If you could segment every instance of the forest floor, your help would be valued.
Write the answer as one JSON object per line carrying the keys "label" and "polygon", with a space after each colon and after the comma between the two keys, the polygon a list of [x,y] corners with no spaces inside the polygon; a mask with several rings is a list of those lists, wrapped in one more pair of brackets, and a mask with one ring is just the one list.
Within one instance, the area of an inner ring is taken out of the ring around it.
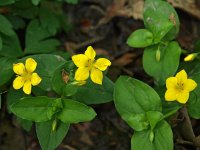
{"label": "forest floor", "polygon": [[[134,10],[131,12],[132,8],[128,6],[133,4],[134,0],[82,0],[76,5],[65,4],[64,8],[69,17],[69,21],[73,24],[73,29],[68,34],[64,35],[61,32],[58,36],[61,40],[66,51],[72,54],[83,52],[88,45],[92,45],[99,55],[100,54],[106,55],[112,60],[112,67],[110,67],[108,75],[114,81],[121,75],[128,75],[143,81],[151,85],[153,81],[144,71],[142,65],[142,59],[143,49],[130,48],[126,43],[128,36],[135,30],[143,27],[143,23],[141,19],[142,14],[140,10]],[[74,125],[71,125],[67,136],[56,150],[130,150],[130,142],[133,131],[120,117],[115,108],[113,102],[99,105],[92,105],[97,113],[97,117],[93,121]],[[30,133],[28,133],[20,128],[14,117],[6,113],[6,109],[4,106],[0,114],[1,119],[3,123],[0,123],[0,150],[40,150],[34,127]],[[176,9],[181,22],[180,31],[177,39],[182,48],[191,52],[193,51],[196,41],[200,39],[200,21],[198,15],[194,15],[193,12],[189,12],[187,8],[180,7]],[[175,138],[175,149],[178,150],[196,149],[189,143],[178,143]],[[199,134],[200,129],[198,127],[200,123],[196,121],[193,121],[196,134]],[[142,4],[136,4],[140,7],[134,7],[140,9]],[[199,6],[196,2],[197,11]]]}

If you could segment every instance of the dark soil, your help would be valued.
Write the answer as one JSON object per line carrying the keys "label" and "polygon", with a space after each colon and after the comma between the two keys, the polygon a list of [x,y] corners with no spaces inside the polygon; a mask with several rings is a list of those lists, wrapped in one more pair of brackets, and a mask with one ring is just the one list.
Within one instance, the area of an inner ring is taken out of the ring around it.
{"label": "dark soil", "polygon": [[[115,17],[105,24],[98,26],[99,20],[103,18],[108,7],[112,5],[113,0],[81,0],[79,4],[75,5],[65,5],[64,8],[69,17],[68,19],[73,23],[73,30],[68,33],[69,34],[60,33],[61,40],[65,48],[72,54],[82,52],[85,50],[88,45],[92,45],[96,49],[98,54],[106,55],[111,58],[113,66],[110,69],[108,75],[114,81],[121,75],[127,75],[132,76],[149,84],[153,84],[153,80],[147,75],[145,73],[142,67],[142,57],[143,49],[136,49],[128,47],[126,43],[127,37],[135,30],[143,27],[143,22],[140,20],[134,20],[133,18],[119,17]],[[114,103],[110,102],[110,103],[93,106],[98,116],[92,121],[71,126],[67,135],[63,142],[57,149],[60,150],[130,150],[130,142],[133,132],[133,130],[123,121],[115,110]],[[29,133],[20,128],[14,117],[8,114],[6,108],[6,104],[0,111],[0,150],[39,150],[40,148],[34,129]],[[180,33],[177,38],[183,49],[186,49],[192,52],[195,42],[200,36],[200,21],[180,10],[177,10],[181,23]],[[174,128],[175,145],[175,149],[180,150],[191,150],[195,149],[191,143],[179,143],[176,138],[178,138],[176,128]],[[196,135],[200,134],[199,122],[194,120],[194,129]],[[6,95],[4,94],[4,99]]]}

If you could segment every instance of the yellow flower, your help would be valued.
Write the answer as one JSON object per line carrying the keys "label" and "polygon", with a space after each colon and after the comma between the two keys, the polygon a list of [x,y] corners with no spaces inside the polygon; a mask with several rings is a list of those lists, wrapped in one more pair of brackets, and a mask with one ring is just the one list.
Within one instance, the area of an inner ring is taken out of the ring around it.
{"label": "yellow flower", "polygon": [[30,94],[31,92],[31,88],[32,84],[34,86],[38,85],[41,81],[42,80],[37,73],[34,73],[35,70],[37,66],[37,64],[35,60],[31,58],[28,58],[27,60],[26,58],[25,67],[23,63],[21,63],[13,64],[13,70],[17,75],[17,76],[13,82],[13,88],[17,90],[23,87],[23,90],[26,94]]}
{"label": "yellow flower", "polygon": [[176,100],[180,103],[184,104],[188,101],[189,97],[189,92],[195,89],[197,85],[197,84],[194,80],[190,79],[187,78],[187,72],[186,74],[185,70],[181,70],[181,71],[177,73],[175,77],[170,77],[166,80],[166,84],[167,90],[165,94],[165,97],[166,101],[172,101]]}
{"label": "yellow flower", "polygon": [[198,55],[198,53],[194,53],[187,55],[184,59],[184,61],[191,61],[195,59]]}
{"label": "yellow flower", "polygon": [[75,73],[75,80],[80,81],[84,81],[88,79],[90,75],[90,77],[93,82],[97,84],[102,84],[103,76],[102,70],[103,71],[104,71],[108,68],[107,67],[111,65],[111,63],[108,59],[104,58],[100,58],[96,60],[95,59],[96,53],[92,47],[93,46],[89,46],[85,52],[85,54],[79,54],[72,56],[72,59],[74,63],[78,68]]}

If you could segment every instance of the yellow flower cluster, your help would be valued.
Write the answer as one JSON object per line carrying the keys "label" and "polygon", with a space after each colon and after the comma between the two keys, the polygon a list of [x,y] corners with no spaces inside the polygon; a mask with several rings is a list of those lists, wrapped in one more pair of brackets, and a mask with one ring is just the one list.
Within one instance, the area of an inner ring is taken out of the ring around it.
{"label": "yellow flower cluster", "polygon": [[196,88],[197,84],[194,80],[190,79],[187,78],[187,72],[186,74],[185,70],[181,70],[181,71],[177,73],[175,77],[170,77],[166,80],[166,84],[167,90],[165,94],[165,97],[166,101],[172,101],[176,100],[180,103],[184,104],[188,101],[189,97],[189,92],[193,91]]}
{"label": "yellow flower cluster", "polygon": [[13,70],[17,75],[17,76],[13,82],[13,88],[17,90],[23,87],[23,89],[24,93],[29,94],[31,93],[32,85],[34,86],[38,85],[41,81],[42,80],[37,73],[34,72],[37,66],[37,64],[35,60],[31,58],[27,58],[25,62],[25,65],[22,63],[13,64]]}
{"label": "yellow flower cluster", "polygon": [[86,80],[90,77],[93,82],[97,84],[102,84],[103,76],[102,70],[103,71],[104,71],[108,68],[107,67],[111,65],[111,63],[108,59],[104,58],[100,58],[96,60],[95,59],[96,53],[92,47],[93,46],[89,46],[85,52],[84,54],[79,54],[72,56],[72,59],[74,63],[78,68],[75,73],[75,80],[79,81],[77,82],[82,82]]}

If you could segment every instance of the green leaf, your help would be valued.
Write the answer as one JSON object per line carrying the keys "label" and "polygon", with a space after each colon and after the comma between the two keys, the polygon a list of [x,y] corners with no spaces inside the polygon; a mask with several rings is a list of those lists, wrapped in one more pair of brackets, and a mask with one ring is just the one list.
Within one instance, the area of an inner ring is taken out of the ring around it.
{"label": "green leaf", "polygon": [[58,30],[60,29],[60,25],[59,18],[57,18],[57,17],[54,13],[54,12],[49,9],[45,7],[40,7],[40,11],[39,15],[41,24],[43,28],[47,29],[47,31],[48,31],[53,35],[55,35]]}
{"label": "green leaf", "polygon": [[105,76],[104,77],[102,85],[98,85],[93,83],[91,80],[88,80],[86,85],[80,86],[77,91],[73,98],[74,99],[78,101],[82,102],[86,104],[96,104],[105,103],[109,102],[113,100],[113,83],[110,79]]}
{"label": "green leaf", "polygon": [[2,15],[0,13],[0,23],[1,21],[0,26],[0,33],[2,33],[6,35],[11,36],[15,34],[15,33],[12,28],[12,24],[6,19],[8,18],[6,18]]}
{"label": "green leaf", "polygon": [[15,15],[28,19],[33,19],[38,15],[39,11],[39,7],[36,6],[32,4],[31,0],[18,0],[20,1],[16,1],[14,5],[12,7],[12,13],[13,11]]}
{"label": "green leaf", "polygon": [[161,103],[160,98],[153,88],[142,82],[133,78],[125,76],[121,76],[116,82],[115,84],[114,91],[114,102],[117,110],[122,117],[125,115],[139,114],[144,113],[148,111],[161,111]]}
{"label": "green leaf", "polygon": [[[68,62],[64,62],[64,64],[62,64],[58,67],[57,68],[54,73],[52,80],[52,87],[55,92],[60,95],[64,94],[63,93],[64,88],[65,89],[66,84],[70,82],[71,71],[74,67],[74,63],[71,61],[66,61]],[[64,78],[68,81],[64,81],[63,79]]]}
{"label": "green leaf", "polygon": [[147,29],[153,33],[154,37],[154,43],[156,43],[160,41],[160,40],[164,38],[166,40],[173,40],[176,36],[179,30],[179,25],[180,25],[177,13],[176,12],[172,6],[166,2],[161,0],[147,0],[145,1],[143,17],[144,18],[144,22],[146,29]]}
{"label": "green leaf", "polygon": [[93,119],[96,115],[95,111],[90,107],[86,105],[84,105],[84,104],[73,100],[67,99],[63,99],[63,108],[61,112],[57,115],[58,119],[60,119],[62,122],[67,123],[75,123],[89,121]]}
{"label": "green leaf", "polygon": [[52,80],[54,73],[59,66],[65,62],[65,60],[61,57],[56,55],[46,54],[41,54],[37,55],[33,55],[26,57],[23,58],[19,61],[22,62],[26,60],[24,59],[30,58],[30,57],[34,59],[37,63],[37,67],[35,71],[35,72],[39,73],[38,74],[42,79],[41,83],[38,86],[42,89],[46,91],[51,91],[52,85]]}
{"label": "green leaf", "polygon": [[9,90],[7,97],[7,107],[10,112],[11,110],[11,106],[15,103],[19,101],[20,101],[20,99],[24,97],[28,97],[29,96],[25,94],[22,89],[18,90],[16,90],[11,87]]}
{"label": "green leaf", "polygon": [[140,29],[135,31],[128,37],[127,44],[131,47],[137,47],[135,48],[145,47],[149,46],[153,44],[153,34],[149,31],[145,29]]}
{"label": "green leaf", "polygon": [[73,4],[78,4],[79,0],[64,0],[68,3]]}
{"label": "green leaf", "polygon": [[162,117],[163,117],[162,113],[161,113],[157,111],[148,111],[147,113],[146,111],[147,120],[148,120],[150,124],[151,129],[152,131],[160,120],[161,122]]}
{"label": "green leaf", "polygon": [[1,36],[0,37],[0,50],[1,52],[3,42]]}
{"label": "green leaf", "polygon": [[1,35],[3,42],[3,46],[1,50],[0,51],[0,56],[13,57],[13,58],[20,57],[24,55],[21,47],[20,44],[19,40],[17,35],[15,34],[11,36],[3,35],[3,34]]}
{"label": "green leaf", "polygon": [[[144,69],[148,75],[152,76],[159,84],[160,85],[164,85],[167,78],[174,75],[174,74],[177,70],[178,69],[181,52],[181,49],[177,42],[170,42],[167,46],[161,45],[156,45],[149,47],[145,48],[143,56],[143,65]],[[158,60],[157,61],[156,54],[159,49],[160,53],[160,59]]]}
{"label": "green leaf", "polygon": [[63,95],[66,96],[71,96],[75,95],[78,89],[78,85],[72,84],[69,84],[65,85],[63,92]]}
{"label": "green leaf", "polygon": [[[146,130],[139,132],[135,131],[133,136],[131,140],[131,149],[134,150],[173,150],[173,136],[171,128],[167,122],[165,121],[161,121],[156,127],[153,132],[150,131],[152,130]],[[151,143],[150,138],[153,138],[153,140]],[[154,134],[151,134],[152,132]]]}
{"label": "green leaf", "polygon": [[149,127],[149,123],[145,114],[146,113],[142,113],[138,114],[126,114],[122,116],[123,120],[125,120],[131,128],[132,128],[136,131],[141,131],[147,129]]}
{"label": "green leaf", "polygon": [[0,6],[3,6],[12,4],[16,1],[14,0],[1,0],[0,2]]}
{"label": "green leaf", "polygon": [[61,122],[57,122],[57,126],[55,131],[52,131],[52,128],[53,120],[49,120],[51,121],[36,123],[36,130],[37,136],[39,140],[39,142],[42,148],[42,150],[52,150],[56,149],[56,148],[62,141],[66,135],[68,131],[69,127],[69,124],[66,124]]}
{"label": "green leaf", "polygon": [[8,14],[7,17],[8,19],[11,23],[14,29],[16,30],[25,28],[26,24],[24,20],[20,17],[19,16],[15,16],[12,14]]}
{"label": "green leaf", "polygon": [[14,64],[15,59],[10,58],[6,57],[0,57],[0,69],[1,67],[0,74],[0,87],[7,83],[7,82],[11,80],[11,79],[14,74],[12,67],[13,67],[13,62]]}
{"label": "green leaf", "polygon": [[19,123],[23,128],[25,130],[28,132],[31,130],[33,123],[32,121],[22,119],[18,117],[17,116],[17,120]]}
{"label": "green leaf", "polygon": [[0,93],[0,109],[1,111],[2,103],[2,93]]}
{"label": "green leaf", "polygon": [[194,74],[191,78],[197,83],[197,86],[194,91],[190,92],[190,94],[188,102],[188,111],[190,116],[196,119],[200,119],[200,108],[199,110],[200,106],[200,73],[198,73]]}
{"label": "green leaf", "polygon": [[58,112],[57,108],[58,107],[54,106],[57,102],[59,100],[55,99],[57,100],[51,98],[45,97],[25,97],[14,103],[11,107],[11,111],[17,116],[23,119],[24,119],[36,122],[42,122],[50,120],[53,116],[54,114]]}
{"label": "green leaf", "polygon": [[188,76],[191,76],[195,74],[200,73],[200,64],[198,59],[195,59],[195,60],[188,62],[186,62],[182,61],[179,68],[181,68],[178,70],[182,70],[183,69],[187,72]]}
{"label": "green leaf", "polygon": [[49,53],[53,51],[56,51],[57,46],[60,44],[58,40],[51,38],[49,38],[53,35],[50,33],[44,28],[40,25],[38,20],[32,20],[28,26],[27,28],[26,35],[26,44],[25,53],[28,54],[46,53]]}
{"label": "green leaf", "polygon": [[40,2],[40,0],[32,0],[32,3],[37,6]]}

